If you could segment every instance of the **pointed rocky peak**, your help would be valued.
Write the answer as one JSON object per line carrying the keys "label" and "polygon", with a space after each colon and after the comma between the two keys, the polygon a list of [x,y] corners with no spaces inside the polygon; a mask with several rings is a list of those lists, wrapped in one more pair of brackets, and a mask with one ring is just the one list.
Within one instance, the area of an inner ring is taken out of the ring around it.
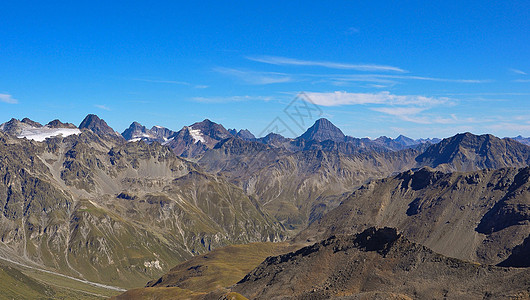
{"label": "pointed rocky peak", "polygon": [[189,127],[193,130],[198,131],[196,134],[206,135],[215,140],[220,140],[228,138],[231,136],[230,132],[221,125],[211,121],[208,119],[206,119],[201,122],[195,123]]}
{"label": "pointed rocky peak", "polygon": [[245,129],[242,129],[238,132],[237,132],[236,136],[244,140],[250,141],[251,140],[255,140],[256,138],[249,130]]}
{"label": "pointed rocky peak", "polygon": [[53,128],[68,128],[75,129],[77,128],[74,124],[70,123],[64,123],[57,119],[56,119],[52,121],[50,121],[47,125],[46,123],[46,127]]}
{"label": "pointed rocky peak", "polygon": [[0,129],[4,132],[11,135],[17,135],[21,132],[24,127],[31,127],[27,124],[23,123],[17,119],[13,118],[11,120],[0,125]]}
{"label": "pointed rocky peak", "polygon": [[399,135],[394,141],[404,146],[412,146],[417,144],[420,143],[410,138],[403,135]]}
{"label": "pointed rocky peak", "polygon": [[528,145],[530,146],[530,137],[526,137],[526,138],[521,135],[518,136],[513,138],[510,138],[518,142],[523,144]]}
{"label": "pointed rocky peak", "polygon": [[236,137],[238,137],[244,140],[249,141],[256,140],[256,138],[250,131],[246,129],[242,129],[238,131],[235,129],[228,129],[228,132],[232,135]]}
{"label": "pointed rocky peak", "polygon": [[27,118],[22,119],[21,122],[29,125],[33,127],[38,128],[43,127],[43,125],[30,119],[26,117]]}
{"label": "pointed rocky peak", "polygon": [[150,129],[151,133],[158,137],[158,138],[167,139],[173,135],[177,134],[176,133],[176,132],[167,128],[161,126],[155,125]]}
{"label": "pointed rocky peak", "polygon": [[101,135],[116,135],[115,131],[109,126],[107,124],[104,120],[100,119],[97,115],[93,114],[88,114],[85,118],[81,123],[79,126],[79,129],[86,129],[90,130],[96,134]]}
{"label": "pointed rocky peak", "polygon": [[312,140],[320,141],[331,140],[338,142],[344,141],[345,137],[342,131],[328,120],[324,118],[321,118],[316,121],[313,126],[312,126],[303,134],[299,138],[309,141]]}
{"label": "pointed rocky peak", "polygon": [[146,127],[135,121],[121,134],[126,140],[131,140],[136,138],[140,138],[143,136],[148,136],[148,131]]}

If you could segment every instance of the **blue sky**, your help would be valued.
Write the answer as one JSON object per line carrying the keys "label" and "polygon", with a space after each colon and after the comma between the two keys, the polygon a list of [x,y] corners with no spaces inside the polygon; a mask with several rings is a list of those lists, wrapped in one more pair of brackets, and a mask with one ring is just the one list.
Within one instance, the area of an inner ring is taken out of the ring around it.
{"label": "blue sky", "polygon": [[[78,125],[87,113],[96,113],[120,133],[134,120],[147,126],[160,125],[176,130],[207,118],[231,128],[247,128],[256,134],[265,132],[274,121],[289,129],[284,135],[296,136],[318,116],[327,117],[347,134],[359,137],[395,136],[402,134],[412,137],[447,137],[459,132],[490,133],[500,136],[530,135],[530,1],[366,1],[226,2],[159,1],[156,5],[146,1],[3,1],[0,6],[0,122],[25,116],[45,124],[55,118]],[[290,103],[300,104],[302,100],[294,98],[302,91],[306,102],[318,107],[302,126],[286,110]]]}

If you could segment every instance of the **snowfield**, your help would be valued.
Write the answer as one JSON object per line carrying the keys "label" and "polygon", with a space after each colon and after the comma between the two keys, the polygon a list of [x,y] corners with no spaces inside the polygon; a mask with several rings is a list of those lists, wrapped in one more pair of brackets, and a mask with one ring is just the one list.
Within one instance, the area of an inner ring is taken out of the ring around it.
{"label": "snowfield", "polygon": [[76,128],[75,129],[71,128],[50,128],[45,126],[40,128],[27,128],[23,129],[21,133],[16,137],[21,138],[25,138],[41,142],[48,138],[60,135],[64,137],[74,134],[79,134],[82,132]]}
{"label": "snowfield", "polygon": [[196,143],[200,141],[203,143],[205,143],[205,141],[204,137],[203,137],[200,129],[193,129],[192,127],[188,127],[188,130],[190,134],[194,140],[194,143]]}

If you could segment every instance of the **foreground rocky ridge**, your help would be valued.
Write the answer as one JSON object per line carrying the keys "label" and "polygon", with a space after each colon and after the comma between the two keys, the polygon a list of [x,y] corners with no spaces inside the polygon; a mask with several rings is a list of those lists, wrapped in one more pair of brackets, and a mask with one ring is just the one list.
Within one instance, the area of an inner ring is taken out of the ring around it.
{"label": "foreground rocky ridge", "polygon": [[250,299],[419,299],[524,299],[530,297],[530,269],[504,268],[475,264],[437,254],[424,246],[411,242],[393,228],[369,228],[357,235],[329,237],[321,242],[284,255],[270,257],[242,279],[232,290]]}

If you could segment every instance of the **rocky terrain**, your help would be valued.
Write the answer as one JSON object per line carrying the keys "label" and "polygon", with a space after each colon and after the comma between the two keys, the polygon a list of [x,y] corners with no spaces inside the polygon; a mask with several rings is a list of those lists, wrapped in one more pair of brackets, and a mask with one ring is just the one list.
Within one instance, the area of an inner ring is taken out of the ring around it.
{"label": "rocky terrain", "polygon": [[[200,255],[227,245],[257,242],[279,242],[298,234],[283,250],[325,240],[334,235],[353,235],[373,226],[395,228],[412,243],[425,246],[445,257],[475,263],[508,267],[527,267],[530,235],[529,184],[530,147],[511,139],[500,139],[491,135],[460,134],[443,140],[413,140],[403,136],[396,138],[360,139],[346,136],[328,120],[320,119],[300,137],[289,139],[273,133],[259,139],[246,130],[227,129],[207,119],[176,131],[157,126],[148,129],[135,121],[121,136],[96,115],[88,115],[78,126],[54,120],[44,126],[27,118],[20,121],[15,119],[0,125],[0,224],[0,259],[46,271],[55,272],[83,280],[128,288],[142,286],[151,281],[147,289],[135,290],[136,295],[155,295],[161,291],[168,295],[175,292],[192,297],[240,297],[239,291],[248,296],[248,287],[229,294],[226,288],[255,267],[267,256],[278,254],[279,248],[266,246],[259,250],[254,247],[228,248],[240,254],[230,257],[218,255],[215,260],[198,262]],[[328,289],[328,295],[351,297],[414,297],[409,289],[394,295],[378,288],[357,296]],[[332,269],[327,276],[340,278],[342,273]],[[492,289],[491,295],[507,296],[501,291]],[[202,264],[210,266],[207,272],[201,267],[191,268]],[[299,295],[310,296],[304,286]],[[213,283],[198,287],[203,280]],[[224,273],[227,280],[219,279]]]}
{"label": "rocky terrain", "polygon": [[250,299],[433,299],[527,299],[530,295],[530,269],[505,268],[471,263],[441,255],[424,246],[411,242],[394,228],[386,228],[376,229],[372,227],[356,235],[332,236],[318,243],[284,255],[269,257],[240,281],[232,290]]}
{"label": "rocky terrain", "polygon": [[[201,156],[197,162],[203,168],[209,172],[223,176],[260,201],[265,209],[283,223],[286,228],[296,232],[318,219],[328,211],[337,206],[343,199],[343,195],[374,179],[382,178],[411,169],[417,169],[427,166],[446,172],[479,170],[487,168],[524,167],[530,164],[530,147],[508,139],[502,139],[489,135],[476,135],[465,133],[448,138],[436,144],[424,143],[414,149],[410,148],[396,151],[374,147],[368,153],[366,146],[357,147],[352,143],[340,142],[360,150],[358,154],[351,154],[347,151],[314,148],[295,151],[282,146],[278,147],[263,144],[256,141],[246,141],[233,137],[222,141]],[[303,137],[312,137],[342,139],[342,133],[329,122],[321,119],[297,140],[320,145],[338,144],[331,139],[321,142],[314,140],[307,142]]]}
{"label": "rocky terrain", "polygon": [[513,250],[523,243],[530,233],[530,167],[518,169],[512,168],[493,170],[486,169],[474,172],[448,174],[428,168],[424,168],[417,171],[408,171],[386,179],[374,181],[353,192],[341,205],[311,225],[296,238],[302,240],[312,240],[317,241],[331,235],[356,233],[372,226],[389,226],[398,228],[408,238],[446,256],[482,263],[497,264],[507,260]]}
{"label": "rocky terrain", "polygon": [[0,256],[93,281],[129,287],[143,283],[154,276],[160,275],[179,262],[219,246],[257,241],[279,241],[283,239],[283,228],[239,188],[220,177],[203,172],[199,167],[178,157],[168,148],[156,143],[148,144],[141,142],[129,143],[104,128],[103,122],[95,122],[100,124],[99,135],[85,128],[81,133],[63,137],[48,138],[44,143],[15,138],[0,132],[0,174],[1,232]]}

